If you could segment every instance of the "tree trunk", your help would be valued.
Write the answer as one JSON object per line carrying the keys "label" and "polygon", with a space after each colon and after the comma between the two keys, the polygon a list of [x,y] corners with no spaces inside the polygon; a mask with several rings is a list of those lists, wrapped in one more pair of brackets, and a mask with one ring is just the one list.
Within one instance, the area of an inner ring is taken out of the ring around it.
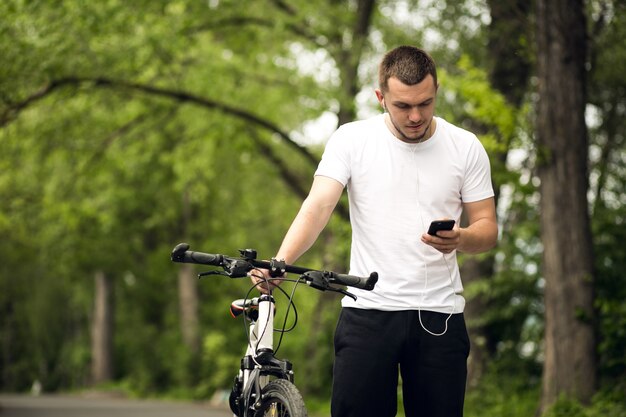
{"label": "tree trunk", "polygon": [[180,324],[184,343],[189,349],[192,354],[197,354],[200,350],[199,323],[198,316],[198,299],[197,278],[194,272],[193,267],[189,264],[184,264],[180,267],[178,276],[180,313]]}
{"label": "tree trunk", "polygon": [[[488,347],[488,336],[484,325],[481,320],[481,318],[487,309],[486,299],[478,294],[477,296],[467,300],[464,312],[467,321],[468,333],[470,337],[471,353],[468,359],[468,372],[467,381],[469,387],[474,387],[478,384],[486,369],[490,354]],[[489,277],[493,275],[493,256],[489,256],[485,259],[474,257],[465,259],[460,268],[464,286],[468,286],[472,283]]]}
{"label": "tree trunk", "polygon": [[531,3],[526,0],[487,0],[490,10],[491,22],[488,29],[488,43],[489,77],[491,83],[500,93],[504,95],[508,103],[514,106],[519,107],[527,91],[527,86],[531,68],[529,59],[530,51],[527,42],[530,37],[529,22]]}
{"label": "tree trunk", "polygon": [[596,380],[595,343],[593,325],[593,267],[592,244],[587,198],[588,182],[588,156],[587,133],[584,116],[585,96],[586,25],[583,0],[537,0],[537,54],[539,94],[537,121],[538,173],[541,183],[541,234],[544,247],[543,270],[545,281],[545,359],[543,377],[542,410],[553,403],[561,393],[587,403],[594,392]]}
{"label": "tree trunk", "polygon": [[[200,339],[198,310],[199,306],[198,281],[193,268],[190,264],[182,264],[179,269],[178,280],[179,307],[181,331],[184,343],[192,354],[192,363],[194,363],[194,357],[199,354],[201,343]],[[189,190],[184,190],[182,197],[182,208],[181,235],[185,235],[192,218],[191,206],[189,194]]]}
{"label": "tree trunk", "polygon": [[113,342],[114,320],[114,303],[113,280],[102,271],[95,272],[95,295],[94,312],[92,332],[92,380],[93,384],[97,384],[111,380],[113,377]]}
{"label": "tree trunk", "polygon": [[[350,34],[349,34],[352,41],[348,47],[342,47],[333,55],[340,72],[341,84],[339,99],[340,107],[337,114],[338,118],[338,127],[354,120],[356,116],[355,101],[356,96],[360,88],[360,82],[358,78],[358,70],[359,66],[370,29],[370,25],[376,4],[376,0],[358,0],[355,18],[355,23]],[[342,46],[342,39],[337,39],[337,44]]]}

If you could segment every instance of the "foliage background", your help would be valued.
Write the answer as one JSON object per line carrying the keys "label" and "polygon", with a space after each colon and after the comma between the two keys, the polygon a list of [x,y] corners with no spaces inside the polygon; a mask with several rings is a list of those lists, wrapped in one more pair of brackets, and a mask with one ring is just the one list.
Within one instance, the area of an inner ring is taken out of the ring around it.
{"label": "foliage background", "polygon": [[[468,391],[468,416],[487,410],[488,415],[529,416],[537,408],[542,362],[542,286],[533,123],[534,89],[531,77],[519,106],[513,106],[489,83],[490,58],[486,48],[490,5],[482,1],[376,1],[366,39],[352,36],[363,2],[303,1],[222,1],[103,1],[99,2],[10,0],[0,3],[0,235],[0,308],[1,390],[25,391],[38,379],[49,392],[90,386],[90,335],[93,312],[94,274],[101,270],[115,281],[114,385],[136,395],[163,395],[204,398],[229,387],[244,341],[243,325],[226,317],[229,302],[246,294],[248,282],[212,278],[200,281],[201,365],[183,346],[178,314],[177,266],[168,261],[173,245],[186,240],[197,250],[234,254],[238,248],[254,247],[262,258],[272,256],[306,192],[324,143],[343,111],[364,118],[378,111],[373,95],[379,54],[398,44],[417,44],[432,52],[442,71],[438,114],[477,133],[492,157],[494,180],[502,187],[498,207],[502,231],[493,274],[466,287],[468,299],[480,296],[488,301],[478,324],[487,327],[491,344],[488,373]],[[592,48],[588,76],[588,126],[590,134],[589,199],[596,259],[597,357],[602,388],[594,405],[567,415],[595,415],[612,406],[610,415],[623,415],[626,363],[625,251],[625,117],[626,9],[620,1],[587,1]],[[312,406],[325,410],[331,378],[332,334],[339,299],[303,289],[296,293],[300,325],[284,339],[280,354],[291,359],[300,371],[300,384]],[[299,263],[313,267],[346,266],[350,228],[341,216],[335,215],[321,240]],[[533,62],[532,38],[520,33],[529,61]],[[349,60],[359,60],[354,83],[347,79]],[[315,340],[316,362],[307,365],[311,340]],[[318,297],[331,297],[322,311]]]}

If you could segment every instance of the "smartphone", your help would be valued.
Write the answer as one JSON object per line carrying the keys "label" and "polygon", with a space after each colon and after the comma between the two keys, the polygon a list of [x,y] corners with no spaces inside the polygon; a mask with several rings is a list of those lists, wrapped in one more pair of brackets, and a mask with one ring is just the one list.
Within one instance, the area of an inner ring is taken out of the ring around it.
{"label": "smartphone", "polygon": [[455,224],[455,220],[434,220],[436,221],[432,221],[430,225],[427,233],[430,235],[436,236],[436,233],[441,230],[452,230]]}

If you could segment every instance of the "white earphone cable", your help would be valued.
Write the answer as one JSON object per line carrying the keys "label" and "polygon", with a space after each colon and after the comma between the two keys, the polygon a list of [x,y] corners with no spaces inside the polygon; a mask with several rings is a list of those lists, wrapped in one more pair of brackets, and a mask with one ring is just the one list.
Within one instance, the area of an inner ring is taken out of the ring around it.
{"label": "white earphone cable", "polygon": [[[448,322],[456,309],[457,304],[456,293],[454,296],[454,304],[452,309],[445,321],[445,325],[444,330],[440,333],[436,333],[428,329],[423,322],[421,312],[426,296],[428,285],[428,267],[424,259],[423,265],[424,269],[424,287],[422,293],[422,298],[418,306],[418,316],[420,324],[423,330],[434,336],[442,336],[447,332],[448,326]],[[426,230],[426,225],[425,225],[421,208],[421,203],[419,198],[420,194],[419,167],[417,161],[415,160],[417,145],[414,145],[412,151],[413,161],[415,165],[416,173],[416,185],[418,209],[422,230]],[[448,261],[442,252],[442,258],[447,268],[449,275],[451,290],[455,293],[454,288],[454,283],[452,277],[452,273]]]}

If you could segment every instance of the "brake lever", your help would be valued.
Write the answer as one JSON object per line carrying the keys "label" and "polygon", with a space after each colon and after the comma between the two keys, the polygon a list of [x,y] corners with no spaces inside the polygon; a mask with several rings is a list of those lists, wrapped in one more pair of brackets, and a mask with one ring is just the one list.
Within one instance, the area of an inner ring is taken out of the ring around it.
{"label": "brake lever", "polygon": [[323,272],[317,271],[308,271],[301,275],[301,277],[306,283],[308,285],[313,288],[317,289],[321,291],[325,291],[330,288],[328,280],[325,276]]}
{"label": "brake lever", "polygon": [[248,261],[241,259],[234,259],[229,262],[223,265],[226,275],[232,278],[239,278],[246,277],[249,270],[253,269],[250,265]]}
{"label": "brake lever", "polygon": [[208,272],[203,272],[198,274],[198,279],[200,279],[206,276],[211,275],[215,275],[228,276],[230,275],[225,272],[221,271],[206,271]]}
{"label": "brake lever", "polygon": [[330,287],[329,286],[328,290],[336,292],[342,294],[351,298],[355,301],[357,301],[357,296],[351,293],[346,290],[338,288]]}
{"label": "brake lever", "polygon": [[301,275],[301,276],[305,281],[308,285],[321,291],[330,291],[339,293],[349,297],[356,301],[357,297],[353,294],[341,288],[334,287],[330,285],[329,277],[329,273],[325,271],[324,272],[316,271],[308,271]]}

